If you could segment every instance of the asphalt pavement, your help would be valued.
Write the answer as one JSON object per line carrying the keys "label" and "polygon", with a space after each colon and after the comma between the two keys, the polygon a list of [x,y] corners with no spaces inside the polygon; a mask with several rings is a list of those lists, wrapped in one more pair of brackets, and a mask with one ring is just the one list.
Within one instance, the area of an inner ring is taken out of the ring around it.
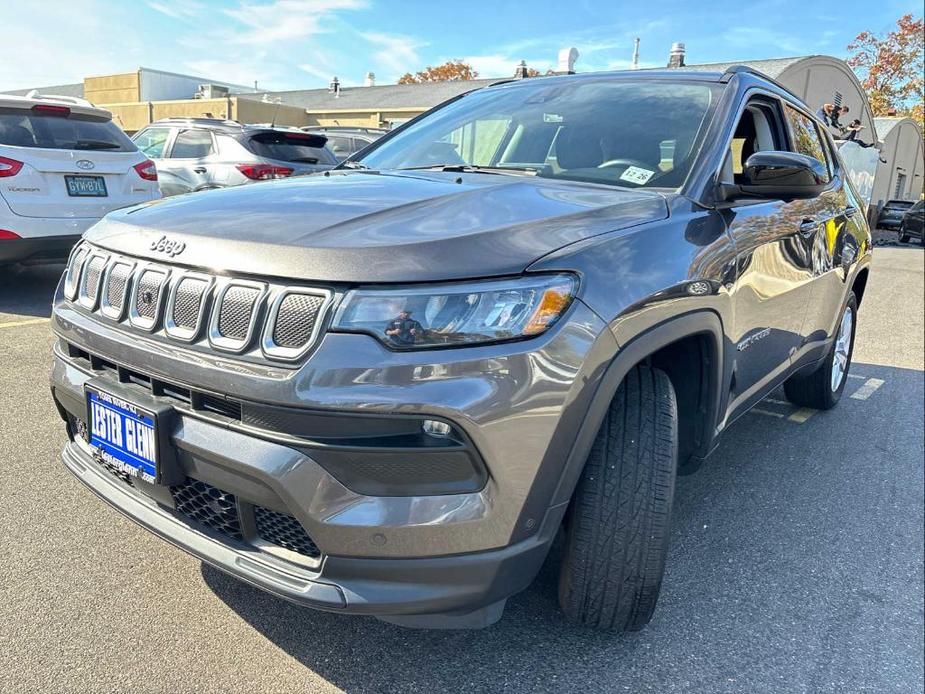
{"label": "asphalt pavement", "polygon": [[846,396],[833,412],[799,411],[776,393],[730,428],[720,449],[700,473],[679,479],[668,568],[654,621],[639,634],[609,635],[579,629],[562,620],[555,601],[556,561],[551,558],[535,585],[509,601],[503,620],[485,631],[435,632],[402,629],[371,619],[325,614],[293,606],[226,577],[148,533],[103,504],[64,470],[57,457],[66,436],[48,394],[51,336],[47,319],[49,300],[61,268],[0,271],[0,488],[3,500],[0,623],[0,691],[7,692],[516,692],[923,692],[923,455],[925,314],[921,247],[880,247],[860,314],[857,349]]}

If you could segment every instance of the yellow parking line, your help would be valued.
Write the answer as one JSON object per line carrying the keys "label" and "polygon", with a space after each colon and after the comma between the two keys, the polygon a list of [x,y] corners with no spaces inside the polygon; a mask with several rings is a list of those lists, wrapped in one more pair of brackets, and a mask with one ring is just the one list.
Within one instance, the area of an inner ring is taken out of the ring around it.
{"label": "yellow parking line", "polygon": [[778,418],[783,418],[784,416],[783,414],[770,411],[758,408],[752,408],[749,412],[756,414]]}
{"label": "yellow parking line", "polygon": [[878,388],[884,384],[884,380],[873,378],[869,378],[861,387],[850,396],[852,399],[867,400]]}
{"label": "yellow parking line", "polygon": [[803,424],[815,414],[818,410],[804,407],[797,410],[788,417],[788,420],[799,424]]}
{"label": "yellow parking line", "polygon": [[3,323],[0,323],[0,329],[20,327],[25,326],[49,322],[50,318],[35,318],[26,320]]}

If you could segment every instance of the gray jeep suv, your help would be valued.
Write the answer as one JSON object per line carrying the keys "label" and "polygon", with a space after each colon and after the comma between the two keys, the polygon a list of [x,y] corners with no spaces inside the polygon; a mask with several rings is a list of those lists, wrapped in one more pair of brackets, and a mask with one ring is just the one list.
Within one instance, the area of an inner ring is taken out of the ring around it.
{"label": "gray jeep suv", "polygon": [[242,580],[300,604],[334,612],[367,614],[412,627],[476,627],[499,619],[506,599],[531,584],[557,535],[563,536],[559,600],[566,615],[580,623],[613,630],[641,628],[653,614],[663,574],[676,474],[692,472],[715,449],[720,433],[779,384],[802,407],[831,408],[843,394],[872,246],[863,208],[829,137],[804,104],[765,76],[737,67],[725,73],[663,72],[595,74],[529,79],[490,86],[447,102],[378,140],[357,159],[332,172],[147,204],[111,214],[89,231],[73,254],[54,300],[53,395],[70,437],[62,453],[65,466],[98,496],[159,536]]}

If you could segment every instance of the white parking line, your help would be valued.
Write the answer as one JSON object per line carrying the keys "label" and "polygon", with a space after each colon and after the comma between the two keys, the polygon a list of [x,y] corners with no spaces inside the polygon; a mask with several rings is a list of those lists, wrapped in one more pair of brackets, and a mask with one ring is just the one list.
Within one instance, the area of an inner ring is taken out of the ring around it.
{"label": "white parking line", "polygon": [[850,396],[852,399],[867,400],[878,388],[884,384],[883,380],[875,378],[870,378]]}
{"label": "white parking line", "polygon": [[0,329],[19,327],[49,322],[50,318],[35,318],[26,320],[3,323],[0,323]]}

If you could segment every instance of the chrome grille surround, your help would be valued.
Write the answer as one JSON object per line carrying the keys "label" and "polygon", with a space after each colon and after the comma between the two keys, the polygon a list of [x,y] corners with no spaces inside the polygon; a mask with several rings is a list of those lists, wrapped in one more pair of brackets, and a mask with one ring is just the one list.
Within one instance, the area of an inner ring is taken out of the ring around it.
{"label": "chrome grille surround", "polygon": [[108,259],[108,255],[100,252],[93,252],[85,262],[79,286],[78,301],[83,307],[93,310],[97,307],[104,272]]}
{"label": "chrome grille surround", "polygon": [[190,343],[200,334],[204,321],[214,280],[211,276],[193,272],[184,272],[176,277],[170,288],[164,320],[165,332],[172,337]]}
{"label": "chrome grille surround", "polygon": [[[275,358],[290,361],[298,360],[315,344],[328,310],[333,300],[333,295],[329,290],[317,289],[287,288],[277,294],[270,307],[262,338],[262,347],[265,354]],[[305,323],[300,325],[300,319]]]}
{"label": "chrome grille surround", "polygon": [[212,309],[209,331],[209,342],[213,347],[225,351],[239,353],[243,351],[252,340],[262,304],[267,292],[267,285],[263,283],[236,279],[230,279],[221,283]]}
{"label": "chrome grille surround", "polygon": [[107,317],[118,321],[124,317],[126,308],[128,293],[131,287],[135,266],[134,262],[122,259],[115,259],[108,265],[103,276],[103,289],[100,300],[100,312]]}
{"label": "chrome grille surround", "polygon": [[64,294],[66,298],[72,301],[76,299],[84,264],[91,251],[90,247],[85,244],[78,244],[72,251],[67,267],[64,288]]}
{"label": "chrome grille surround", "polygon": [[[329,288],[285,285],[280,283],[245,280],[182,269],[112,253],[82,241],[73,250],[66,268],[63,290],[66,299],[88,312],[98,314],[111,321],[149,333],[152,339],[184,342],[197,351],[215,350],[253,360],[262,358],[271,362],[295,362],[303,357],[317,344],[337,295]],[[139,301],[145,291],[152,300],[148,305]],[[234,302],[223,306],[226,298]]]}
{"label": "chrome grille surround", "polygon": [[[147,265],[140,268],[133,280],[129,310],[129,321],[133,326],[149,332],[153,330],[156,325],[161,314],[161,309],[164,303],[165,289],[170,273],[169,269],[157,266]],[[150,297],[150,301],[145,301],[146,297]],[[138,304],[141,296],[142,302]]]}

